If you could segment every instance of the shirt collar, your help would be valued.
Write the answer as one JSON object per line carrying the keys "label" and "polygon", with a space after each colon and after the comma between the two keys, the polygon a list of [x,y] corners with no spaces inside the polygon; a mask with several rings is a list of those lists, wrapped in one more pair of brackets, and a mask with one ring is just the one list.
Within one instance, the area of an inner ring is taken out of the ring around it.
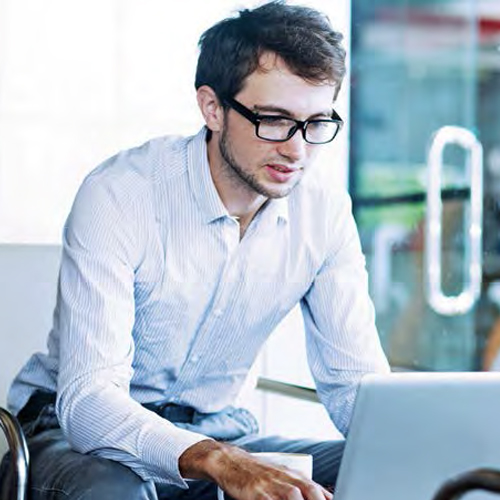
{"label": "shirt collar", "polygon": [[287,197],[279,198],[270,200],[270,201],[266,210],[274,214],[277,220],[282,220],[283,222],[287,222],[289,217],[289,213],[288,196]]}
{"label": "shirt collar", "polygon": [[212,179],[208,159],[206,136],[207,128],[203,127],[198,134],[194,136],[188,144],[187,149],[188,175],[191,188],[197,203],[201,210],[202,215],[206,223],[210,223],[217,219],[229,215],[218,194]]}
{"label": "shirt collar", "polygon": [[[222,202],[214,185],[210,170],[208,159],[206,136],[207,128],[203,127],[198,134],[192,137],[187,146],[188,175],[191,188],[197,203],[201,210],[205,223],[210,223],[221,218],[230,216],[226,208]],[[265,209],[266,216],[274,214],[276,220],[280,219],[286,222],[289,216],[288,201],[287,197],[270,200]]]}

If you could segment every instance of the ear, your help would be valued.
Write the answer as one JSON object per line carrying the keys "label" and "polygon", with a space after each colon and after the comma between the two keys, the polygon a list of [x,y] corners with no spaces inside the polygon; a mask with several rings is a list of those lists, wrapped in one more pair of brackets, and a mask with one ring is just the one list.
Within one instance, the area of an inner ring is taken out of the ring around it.
{"label": "ear", "polygon": [[218,132],[223,129],[224,115],[224,110],[214,90],[210,86],[204,85],[197,89],[197,101],[207,126],[212,132]]}

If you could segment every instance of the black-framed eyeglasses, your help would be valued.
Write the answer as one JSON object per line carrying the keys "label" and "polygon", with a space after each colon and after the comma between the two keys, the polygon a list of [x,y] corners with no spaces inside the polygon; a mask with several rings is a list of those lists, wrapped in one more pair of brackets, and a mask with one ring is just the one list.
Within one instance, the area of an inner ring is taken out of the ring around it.
{"label": "black-framed eyeglasses", "polygon": [[313,119],[302,121],[279,115],[268,115],[255,113],[245,106],[233,98],[227,97],[223,97],[222,102],[237,112],[252,123],[254,124],[257,137],[268,141],[277,142],[283,142],[287,141],[300,129],[303,137],[306,142],[312,144],[323,144],[331,142],[336,136],[343,125],[343,121],[337,113],[332,109],[332,114],[330,119]]}

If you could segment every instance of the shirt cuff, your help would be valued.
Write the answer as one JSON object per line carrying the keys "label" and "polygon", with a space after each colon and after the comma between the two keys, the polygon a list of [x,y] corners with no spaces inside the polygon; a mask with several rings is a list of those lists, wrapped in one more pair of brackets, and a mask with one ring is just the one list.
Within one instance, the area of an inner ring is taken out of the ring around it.
{"label": "shirt cuff", "polygon": [[179,458],[187,449],[195,444],[204,440],[213,439],[204,435],[175,427],[174,425],[166,422],[161,422],[169,426],[167,432],[163,428],[161,433],[158,429],[155,431],[144,432],[142,441],[140,447],[144,463],[151,464],[156,464],[148,467],[152,473],[152,479],[157,482],[165,482],[176,485],[187,490],[188,486],[186,481],[181,475],[179,468]]}

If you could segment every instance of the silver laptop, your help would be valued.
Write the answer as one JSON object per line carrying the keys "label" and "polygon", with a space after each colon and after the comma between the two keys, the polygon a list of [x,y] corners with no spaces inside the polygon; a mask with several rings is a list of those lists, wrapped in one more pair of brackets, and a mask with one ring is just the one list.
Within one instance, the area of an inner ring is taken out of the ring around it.
{"label": "silver laptop", "polygon": [[[408,372],[383,375],[367,375],[361,382],[343,458],[338,477],[335,500],[431,500],[444,481],[462,472],[479,467],[491,467],[500,469],[500,373],[487,372],[445,372],[435,373]],[[500,496],[484,492],[467,494],[467,500],[497,500]]]}

